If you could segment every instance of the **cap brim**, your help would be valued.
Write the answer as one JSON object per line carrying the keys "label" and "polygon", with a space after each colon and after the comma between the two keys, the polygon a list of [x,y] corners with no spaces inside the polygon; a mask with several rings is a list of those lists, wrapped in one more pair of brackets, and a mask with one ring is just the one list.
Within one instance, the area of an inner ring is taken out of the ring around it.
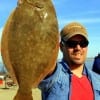
{"label": "cap brim", "polygon": [[77,32],[73,33],[75,34],[70,34],[63,37],[64,41],[66,41],[76,35],[80,35],[83,36],[88,42],[88,36],[83,33]]}

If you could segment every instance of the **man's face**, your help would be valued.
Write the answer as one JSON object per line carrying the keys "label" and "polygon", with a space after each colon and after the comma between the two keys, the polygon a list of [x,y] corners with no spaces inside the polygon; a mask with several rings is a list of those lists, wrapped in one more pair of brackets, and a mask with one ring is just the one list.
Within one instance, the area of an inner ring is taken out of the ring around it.
{"label": "man's face", "polygon": [[63,45],[61,50],[62,50],[65,62],[66,60],[68,64],[71,65],[80,65],[84,63],[86,58],[87,52],[87,44],[88,44],[86,40],[85,40],[83,36],[79,35],[75,35],[77,36],[74,36],[67,41],[69,42],[65,42]]}

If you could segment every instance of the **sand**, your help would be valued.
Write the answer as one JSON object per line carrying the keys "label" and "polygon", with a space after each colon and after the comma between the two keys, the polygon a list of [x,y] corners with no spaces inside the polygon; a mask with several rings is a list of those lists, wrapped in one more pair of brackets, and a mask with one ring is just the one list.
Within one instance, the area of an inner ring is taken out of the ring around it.
{"label": "sand", "polygon": [[[13,98],[15,95],[17,91],[17,87],[15,86],[16,87],[4,88],[0,88],[0,100],[13,100]],[[36,88],[37,89],[33,89],[32,92],[33,96],[34,94],[34,100],[41,100],[41,94],[40,90]]]}

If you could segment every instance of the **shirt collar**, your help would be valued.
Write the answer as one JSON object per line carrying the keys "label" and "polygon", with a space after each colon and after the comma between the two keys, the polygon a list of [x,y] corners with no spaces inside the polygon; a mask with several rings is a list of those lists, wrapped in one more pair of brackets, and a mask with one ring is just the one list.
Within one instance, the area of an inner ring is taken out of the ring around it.
{"label": "shirt collar", "polygon": [[[63,60],[59,63],[61,63],[63,67],[63,71],[66,72],[70,73],[68,74],[72,74],[72,73],[67,63]],[[83,74],[84,75],[88,76],[87,75],[87,69],[84,63]]]}

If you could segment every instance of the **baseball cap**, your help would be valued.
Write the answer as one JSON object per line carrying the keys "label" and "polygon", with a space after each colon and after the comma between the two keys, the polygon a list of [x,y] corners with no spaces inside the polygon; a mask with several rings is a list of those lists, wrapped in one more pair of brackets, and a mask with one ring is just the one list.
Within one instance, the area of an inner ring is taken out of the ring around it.
{"label": "baseball cap", "polygon": [[74,22],[70,23],[63,28],[60,33],[61,37],[61,40],[62,38],[65,42],[66,41],[72,37],[79,34],[80,35],[82,35],[88,42],[88,37],[87,32],[84,26],[77,22]]}

